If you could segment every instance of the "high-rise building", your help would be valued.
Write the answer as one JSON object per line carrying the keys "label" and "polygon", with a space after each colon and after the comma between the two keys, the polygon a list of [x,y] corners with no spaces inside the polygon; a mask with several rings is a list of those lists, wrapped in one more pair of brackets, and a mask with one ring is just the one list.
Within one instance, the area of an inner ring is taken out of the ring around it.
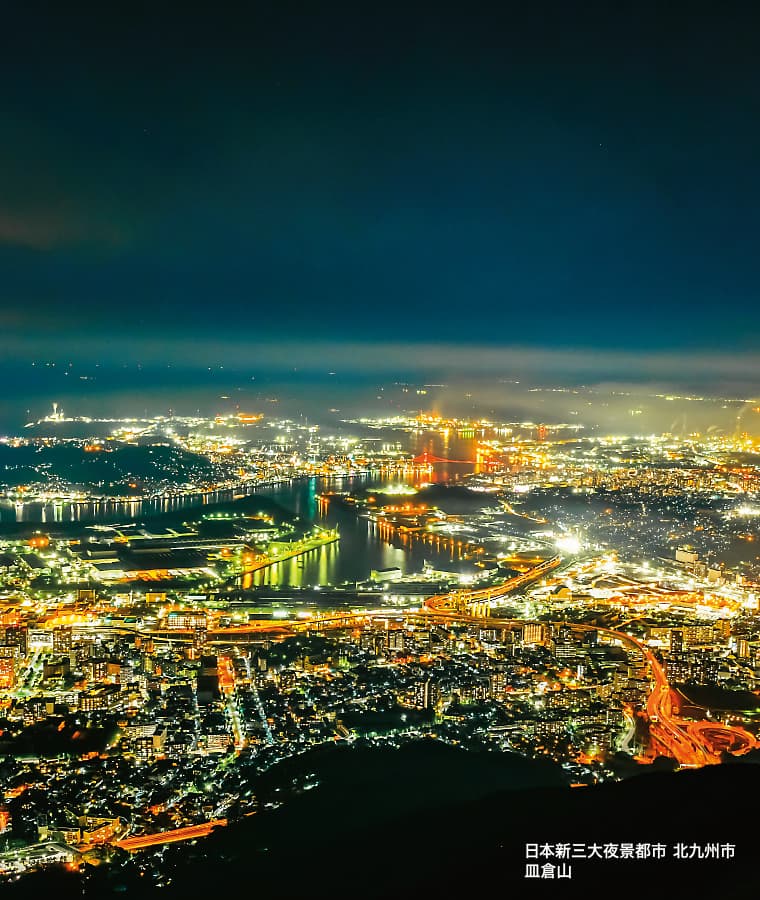
{"label": "high-rise building", "polygon": [[204,622],[203,626],[195,627],[193,631],[193,648],[199,655],[203,650],[205,646],[207,638],[207,629]]}
{"label": "high-rise building", "polygon": [[404,650],[404,640],[405,634],[402,629],[394,629],[387,632],[387,644],[388,650],[392,651],[403,652]]}
{"label": "high-rise building", "polygon": [[414,695],[414,704],[417,708],[425,710],[430,710],[434,709],[440,697],[440,689],[438,683],[433,679],[428,677],[420,680],[415,686]]}
{"label": "high-rise building", "polygon": [[28,627],[18,624],[7,626],[4,630],[4,635],[0,643],[17,648],[19,656],[27,656],[28,648]]}
{"label": "high-rise building", "polygon": [[68,652],[72,649],[72,627],[60,626],[53,629],[53,651]]}
{"label": "high-rise building", "polygon": [[15,660],[11,657],[0,657],[0,689],[7,690],[11,689],[15,686],[16,680],[16,673]]}
{"label": "high-rise building", "polygon": [[219,683],[218,661],[216,656],[210,655],[201,657],[201,667],[200,672],[197,678],[197,700],[199,705],[206,706],[219,699],[221,695]]}
{"label": "high-rise building", "polygon": [[522,640],[523,644],[542,644],[545,638],[545,627],[542,623],[534,622],[528,622],[523,625],[522,632]]}

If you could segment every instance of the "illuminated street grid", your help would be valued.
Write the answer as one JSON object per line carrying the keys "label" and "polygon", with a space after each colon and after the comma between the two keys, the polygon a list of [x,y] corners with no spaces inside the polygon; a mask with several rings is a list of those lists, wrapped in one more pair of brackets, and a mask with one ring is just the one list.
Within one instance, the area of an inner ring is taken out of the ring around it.
{"label": "illuminated street grid", "polygon": [[[388,746],[431,737],[453,745],[551,758],[563,767],[571,784],[589,784],[621,777],[626,763],[645,765],[664,755],[683,768],[707,765],[757,748],[760,672],[758,556],[752,554],[760,513],[757,446],[749,437],[582,437],[576,428],[443,420],[431,415],[343,423],[344,435],[326,436],[316,427],[240,414],[222,419],[83,420],[94,434],[72,444],[93,457],[134,445],[183,451],[182,483],[171,472],[122,496],[118,483],[93,486],[40,478],[2,487],[23,522],[26,505],[88,503],[108,491],[118,502],[242,488],[302,477],[379,471],[391,481],[390,493],[358,497],[336,487],[319,502],[352,505],[391,541],[450,542],[470,566],[450,589],[422,600],[393,591],[399,574],[377,574],[373,606],[286,606],[274,618],[224,605],[224,591],[241,573],[338,538],[317,524],[298,534],[262,515],[239,523],[235,538],[204,538],[199,525],[179,533],[101,526],[74,536],[50,537],[47,526],[0,543],[0,781],[3,793],[0,824],[11,842],[0,863],[9,878],[42,865],[107,860],[158,872],[162,846],[201,836],[260,809],[250,779],[292,754],[333,742]],[[409,435],[459,436],[476,448],[461,481],[484,505],[454,517],[416,500],[414,486],[434,480],[439,459],[407,450]],[[50,449],[59,439],[29,435],[2,441],[8,449]],[[169,561],[130,568],[123,555],[147,549]],[[371,441],[349,434],[358,424],[380,435]],[[316,778],[291,786],[295,794],[316,787]],[[37,427],[68,421],[57,410]]]}

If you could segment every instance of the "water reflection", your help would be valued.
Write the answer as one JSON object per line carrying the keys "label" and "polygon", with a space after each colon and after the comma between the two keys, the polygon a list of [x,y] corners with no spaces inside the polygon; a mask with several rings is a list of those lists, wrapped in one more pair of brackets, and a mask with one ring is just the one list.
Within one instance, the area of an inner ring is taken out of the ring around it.
{"label": "water reflection", "polygon": [[0,500],[0,523],[72,523],[144,521],[159,515],[229,503],[243,495],[267,498],[295,515],[304,526],[314,522],[339,529],[340,541],[317,548],[299,557],[288,559],[247,576],[249,585],[303,586],[351,584],[368,579],[372,569],[399,568],[403,573],[420,572],[427,562],[437,568],[452,569],[463,555],[462,547],[447,538],[388,533],[371,521],[357,516],[354,510],[335,503],[319,506],[319,495],[330,490],[351,491],[359,487],[378,487],[394,483],[418,486],[426,483],[455,482],[477,468],[479,435],[466,436],[428,432],[406,436],[409,451],[416,456],[426,453],[431,457],[448,461],[389,472],[379,471],[361,476],[299,479],[266,486],[254,486],[192,494],[179,494],[144,500],[135,499],[117,500],[102,499],[83,502],[56,500],[21,503]]}
{"label": "water reflection", "polygon": [[168,495],[147,499],[109,499],[101,498],[77,502],[67,501],[61,498],[25,502],[0,499],[0,523],[19,523],[114,522],[121,522],[146,519],[159,515],[200,507],[230,502],[242,495],[249,496],[262,490],[259,486],[248,485],[233,489],[217,490],[200,493]]}
{"label": "water reflection", "polygon": [[360,488],[377,488],[394,484],[420,484],[420,472],[411,471],[391,479],[375,476],[356,476],[339,480],[314,478],[300,483],[294,482],[265,493],[279,505],[291,510],[303,521],[313,521],[330,528],[339,528],[340,542],[323,546],[293,559],[283,561],[248,575],[243,586],[268,584],[273,585],[307,586],[352,583],[369,579],[372,569],[399,568],[404,574],[421,572],[426,562],[437,568],[453,569],[464,554],[461,543],[439,536],[426,537],[409,534],[394,534],[371,520],[359,517],[354,509],[336,502],[320,503],[319,496],[323,491],[336,490],[350,492]]}

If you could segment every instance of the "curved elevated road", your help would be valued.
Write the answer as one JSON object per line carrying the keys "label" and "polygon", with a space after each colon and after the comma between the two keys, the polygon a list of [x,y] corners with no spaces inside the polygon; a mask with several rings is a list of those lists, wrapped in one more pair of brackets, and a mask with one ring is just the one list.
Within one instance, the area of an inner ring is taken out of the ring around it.
{"label": "curved elevated road", "polygon": [[[396,612],[386,609],[365,610],[361,612],[340,612],[321,617],[290,622],[265,620],[250,622],[246,625],[209,629],[208,640],[215,643],[229,643],[238,638],[255,638],[261,635],[283,637],[315,629],[335,629],[360,626],[378,618],[401,618],[418,621],[423,618],[483,625],[494,627],[514,626],[524,621],[520,619],[498,619],[490,616],[489,602],[502,598],[516,589],[539,579],[563,563],[561,556],[553,556],[527,571],[494,586],[473,590],[460,590],[427,598],[419,612]],[[651,756],[656,747],[683,766],[696,767],[720,762],[721,752],[741,754],[760,748],[760,741],[747,730],[707,720],[693,721],[673,714],[672,690],[662,665],[644,643],[624,632],[591,625],[573,624],[571,629],[596,631],[639,651],[647,661],[652,682],[652,689],[646,704],[646,713],[650,724]],[[159,628],[147,629],[131,624],[115,628],[182,641],[191,640],[193,634],[176,629]],[[97,627],[95,620],[90,625]]]}

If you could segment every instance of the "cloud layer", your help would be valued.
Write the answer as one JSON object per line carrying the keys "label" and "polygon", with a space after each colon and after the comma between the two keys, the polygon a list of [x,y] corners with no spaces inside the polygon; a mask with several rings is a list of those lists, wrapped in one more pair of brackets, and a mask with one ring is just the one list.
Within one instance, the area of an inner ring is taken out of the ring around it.
{"label": "cloud layer", "polygon": [[233,373],[271,372],[345,376],[433,376],[440,379],[512,379],[543,384],[578,385],[604,384],[606,389],[625,389],[627,385],[703,387],[714,395],[723,385],[742,387],[748,397],[760,391],[760,354],[750,351],[731,353],[703,351],[626,351],[587,349],[563,349],[505,345],[386,341],[358,342],[273,338],[186,340],[168,335],[136,338],[111,335],[106,338],[88,335],[64,337],[41,333],[37,338],[25,332],[14,336],[11,322],[6,320],[6,332],[0,339],[0,353],[6,361],[22,364],[51,362],[101,365],[107,367],[140,365],[158,369],[166,366],[190,370],[206,368]]}

